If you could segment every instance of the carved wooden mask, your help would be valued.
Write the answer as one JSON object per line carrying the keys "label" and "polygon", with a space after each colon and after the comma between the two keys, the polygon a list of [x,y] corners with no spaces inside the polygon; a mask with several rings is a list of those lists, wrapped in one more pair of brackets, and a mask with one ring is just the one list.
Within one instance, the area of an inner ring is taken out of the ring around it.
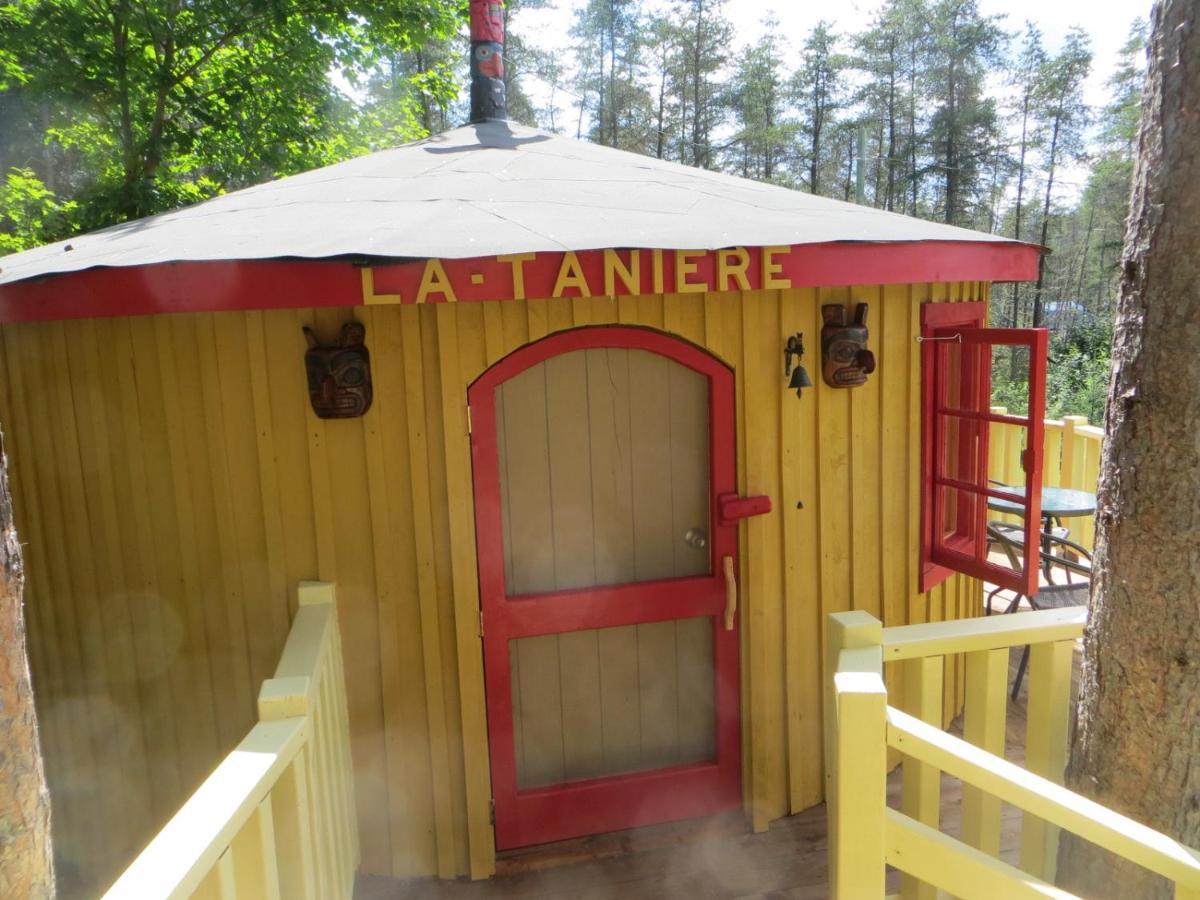
{"label": "carved wooden mask", "polygon": [[875,355],[867,348],[868,330],[866,326],[867,303],[859,303],[856,308],[854,322],[847,325],[847,309],[840,304],[829,304],[822,306],[823,327],[821,332],[822,370],[825,382],[832,387],[850,387],[865,384],[867,376],[875,370]]}
{"label": "carved wooden mask", "polygon": [[314,412],[322,419],[361,417],[370,407],[373,395],[368,351],[365,345],[365,326],[356,320],[343,324],[337,345],[321,346],[312,330],[306,325],[303,329],[308,345],[305,360],[310,399]]}

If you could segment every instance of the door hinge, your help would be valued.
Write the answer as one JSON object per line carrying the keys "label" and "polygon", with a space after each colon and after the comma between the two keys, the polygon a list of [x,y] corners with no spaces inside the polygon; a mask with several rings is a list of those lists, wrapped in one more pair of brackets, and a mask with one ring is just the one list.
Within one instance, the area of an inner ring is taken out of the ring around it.
{"label": "door hinge", "polygon": [[472,434],[472,425],[471,408],[468,404],[466,407],[466,415],[467,431],[469,435]]}
{"label": "door hinge", "polygon": [[489,799],[489,818],[490,824],[495,825],[495,810],[496,806],[494,797]]}
{"label": "door hinge", "polygon": [[484,614],[481,608],[478,613],[478,635],[480,638],[484,637]]}

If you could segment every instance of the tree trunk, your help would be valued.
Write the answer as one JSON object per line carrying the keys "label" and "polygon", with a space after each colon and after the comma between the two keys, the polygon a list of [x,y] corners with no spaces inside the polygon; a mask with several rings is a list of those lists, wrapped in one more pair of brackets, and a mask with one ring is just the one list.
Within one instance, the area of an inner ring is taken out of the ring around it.
{"label": "tree trunk", "polygon": [[[1015,207],[1014,240],[1021,240],[1021,232],[1024,188],[1026,175],[1026,159],[1028,147],[1028,125],[1031,109],[1031,87],[1028,83],[1024,88],[1022,103],[1022,124]],[[1019,282],[1014,281],[1012,285],[1010,328],[1019,328]],[[1017,377],[1014,369],[1013,378]]]}
{"label": "tree trunk", "polygon": [[[1061,101],[1053,125],[1051,143],[1048,160],[1047,180],[1044,198],[1040,243],[1042,247],[1048,247],[1048,232],[1053,188],[1055,175],[1057,146],[1062,120],[1063,107]],[[1046,255],[1044,251],[1039,257],[1039,266],[1033,301],[1032,327],[1041,327],[1043,316],[1043,292],[1045,272]]]}
{"label": "tree trunk", "polygon": [[[1069,787],[1192,846],[1200,846],[1200,390],[1200,359],[1195,350],[1200,341],[1200,172],[1200,5],[1194,0],[1168,0],[1155,9],[1130,219],[1125,242],[1099,495],[1096,562],[1076,730],[1066,777]],[[1068,889],[1089,897],[1170,897],[1170,886],[1136,868],[1113,860],[1076,838],[1063,836],[1059,877]]]}
{"label": "tree trunk", "polygon": [[0,735],[4,735],[0,759],[0,897],[52,898],[54,891],[50,827],[50,803],[45,783],[26,647],[22,598],[23,576],[20,551],[14,526],[7,477],[7,464],[0,435]]}

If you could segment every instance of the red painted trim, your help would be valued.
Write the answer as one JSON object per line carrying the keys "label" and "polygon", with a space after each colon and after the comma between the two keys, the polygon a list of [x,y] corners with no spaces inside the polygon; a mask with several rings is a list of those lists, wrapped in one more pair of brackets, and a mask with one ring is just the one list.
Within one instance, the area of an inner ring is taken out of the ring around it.
{"label": "red painted trim", "polygon": [[[718,811],[741,803],[738,628],[726,632],[721,621],[725,590],[719,562],[727,554],[737,560],[737,528],[719,521],[716,497],[735,490],[734,376],[730,369],[698,347],[648,329],[628,327],[590,327],[561,332],[524,347],[496,363],[468,388],[473,424],[471,440],[481,601],[484,618],[484,665],[497,847],[502,849]],[[495,405],[496,387],[541,361],[574,350],[603,347],[638,349],[659,354],[704,375],[709,382],[711,442],[711,575],[523,596],[507,596],[505,584]],[[704,615],[713,618],[716,761],[709,764],[668,768],[525,790],[517,790],[508,643],[514,638]]]}
{"label": "red painted trim", "polygon": [[[983,329],[983,304],[932,304],[922,307],[922,336],[928,338],[957,338],[957,345],[931,340],[922,344],[922,483],[920,591],[926,592],[957,571],[1030,596],[1037,593],[1040,550],[1040,507],[1044,444],[1044,405],[1047,334],[1045,329]],[[1004,345],[1029,347],[1031,363],[1027,417],[990,413],[991,347]],[[988,442],[991,422],[1014,424],[1027,428],[1024,495],[1019,498],[988,486]],[[1012,500],[1024,506],[1023,545],[1024,570],[1017,572],[989,561],[986,530],[988,497]],[[960,421],[958,468],[954,476],[940,470],[945,446],[944,428],[948,418]],[[948,408],[949,351],[954,346],[962,348],[960,360],[959,408]],[[944,520],[943,496],[946,490],[958,491],[959,504],[952,532]]]}
{"label": "red painted trim", "polygon": [[0,322],[150,315],[184,312],[348,306],[361,304],[361,278],[359,272],[349,264],[303,261],[235,261],[175,263],[124,268],[93,269],[0,286]]}
{"label": "red painted trim", "polygon": [[[513,846],[523,846],[718,813],[740,804],[740,779],[730,778],[717,763],[673,767],[616,777],[574,782],[551,788],[518,792],[519,816],[508,838]],[[648,805],[647,798],[655,798],[656,802]]]}
{"label": "red painted trim", "polygon": [[670,579],[534,595],[512,596],[495,611],[497,621],[513,638],[559,633],[567,631],[638,624],[677,619],[697,615],[717,615],[723,612],[724,598],[712,595],[710,577],[700,578]]}
{"label": "red painted trim", "polygon": [[[96,268],[0,285],[0,322],[161,314],[159,313],[361,305],[365,302],[360,269],[344,261],[282,260],[179,261],[123,268]],[[671,292],[691,289],[702,291],[775,288],[958,281],[1016,281],[1036,279],[1039,249],[1033,245],[962,241],[878,243],[835,242],[775,248],[746,247],[744,283],[735,272],[742,258],[728,255],[735,251],[617,250],[622,265],[630,266],[632,252],[639,253],[640,271],[632,290],[618,274],[611,279],[612,295]],[[551,298],[567,255],[562,252],[541,252],[525,263],[508,262],[499,257],[438,260],[458,302]],[[372,267],[376,295],[397,295],[402,303],[417,303],[428,259]],[[606,295],[605,250],[578,251],[579,270],[593,296]],[[450,297],[427,286],[424,302],[448,302]],[[517,291],[513,273],[519,265],[525,289]],[[579,296],[577,287],[563,287],[563,296]],[[686,267],[676,279],[678,262]]]}
{"label": "red painted trim", "polygon": [[734,524],[741,519],[766,514],[772,511],[772,502],[769,496],[762,495],[746,497],[740,497],[734,494],[719,496],[718,501],[721,522],[725,524]]}
{"label": "red painted trim", "polygon": [[[925,593],[943,582],[953,574],[953,569],[937,563],[933,558],[933,536],[940,523],[939,510],[934,501],[934,488],[932,477],[934,466],[936,406],[945,406],[941,399],[944,388],[936,379],[939,343],[925,340],[921,345],[921,419],[922,441],[921,470],[921,536],[918,590]],[[984,324],[985,304],[979,301],[964,303],[930,303],[921,306],[921,337],[934,338],[941,327],[980,327]]]}

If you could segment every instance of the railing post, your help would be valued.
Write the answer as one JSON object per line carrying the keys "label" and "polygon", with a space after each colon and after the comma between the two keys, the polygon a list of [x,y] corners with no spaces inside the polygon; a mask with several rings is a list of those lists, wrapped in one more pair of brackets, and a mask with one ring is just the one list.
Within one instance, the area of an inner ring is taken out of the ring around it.
{"label": "railing post", "polygon": [[[1006,469],[1006,444],[1005,437],[1009,427],[1006,423],[992,422],[989,426],[988,443],[989,451],[988,470],[990,478],[1000,481],[1004,480],[1007,474]],[[1007,415],[1007,408],[1003,406],[992,406],[989,411],[995,415]]]}
{"label": "railing post", "polygon": [[[1025,767],[1031,772],[1058,784],[1062,783],[1067,759],[1070,685],[1075,641],[1070,640],[1031,645],[1030,658]],[[1021,868],[1031,874],[1053,883],[1056,871],[1059,829],[1028,813],[1023,813],[1021,856]]]}
{"label": "railing post", "polygon": [[[1009,649],[1005,648],[975,651],[967,654],[965,715],[963,739],[1001,758],[1004,754],[1007,701],[1007,681]],[[994,857],[998,857],[1000,848],[1000,799],[976,788],[963,784],[962,793],[963,824],[962,835],[964,842]]]}
{"label": "railing post", "polygon": [[1088,420],[1086,416],[1063,416],[1063,425],[1061,487],[1078,489],[1082,486],[1077,480],[1082,478],[1081,466],[1076,466],[1076,458],[1078,437],[1075,432],[1077,427],[1088,425]]}
{"label": "railing post", "polygon": [[298,603],[299,607],[324,604],[336,605],[336,585],[332,582],[308,581],[301,581],[298,585]]}
{"label": "railing post", "polygon": [[[942,728],[944,656],[927,656],[904,661],[905,706],[912,715],[938,728]],[[902,810],[904,814],[935,829],[940,826],[940,772],[934,767],[911,758],[905,758],[902,763]],[[902,877],[901,896],[907,900],[936,900],[937,891],[935,887],[905,873]]]}
{"label": "railing post", "polygon": [[237,896],[268,900],[280,900],[280,895],[272,804],[269,796],[260,803],[248,822],[232,841],[229,852],[232,856]]}
{"label": "railing post", "polygon": [[277,784],[271,796],[276,827],[276,844],[279,869],[280,890],[283,897],[301,900],[316,900],[316,855],[313,842],[307,761],[308,747],[301,747],[293,761]]}
{"label": "railing post", "polygon": [[265,722],[305,716],[309,711],[308,695],[310,687],[310,679],[306,676],[290,676],[265,680],[261,686],[257,702],[259,721]]}
{"label": "railing post", "polygon": [[1064,423],[1060,420],[1046,419],[1044,423],[1043,464],[1043,484],[1047,486],[1062,487],[1062,455],[1064,428]]}
{"label": "railing post", "polygon": [[[842,650],[882,646],[882,623],[864,611],[833,613],[827,617],[825,630],[823,691],[824,709],[824,730],[825,795],[827,802],[827,849],[830,895],[836,896],[838,845],[838,822],[839,816],[837,786],[839,735],[838,707],[834,679]],[[882,735],[880,751],[886,757],[886,736]]]}
{"label": "railing post", "polygon": [[887,754],[886,719],[887,697],[881,674],[857,672],[839,672],[834,675],[838,728],[836,759],[837,771],[835,805],[837,809],[836,838],[832,843],[836,854],[830,869],[830,896],[838,900],[873,900],[885,895],[885,833]]}

